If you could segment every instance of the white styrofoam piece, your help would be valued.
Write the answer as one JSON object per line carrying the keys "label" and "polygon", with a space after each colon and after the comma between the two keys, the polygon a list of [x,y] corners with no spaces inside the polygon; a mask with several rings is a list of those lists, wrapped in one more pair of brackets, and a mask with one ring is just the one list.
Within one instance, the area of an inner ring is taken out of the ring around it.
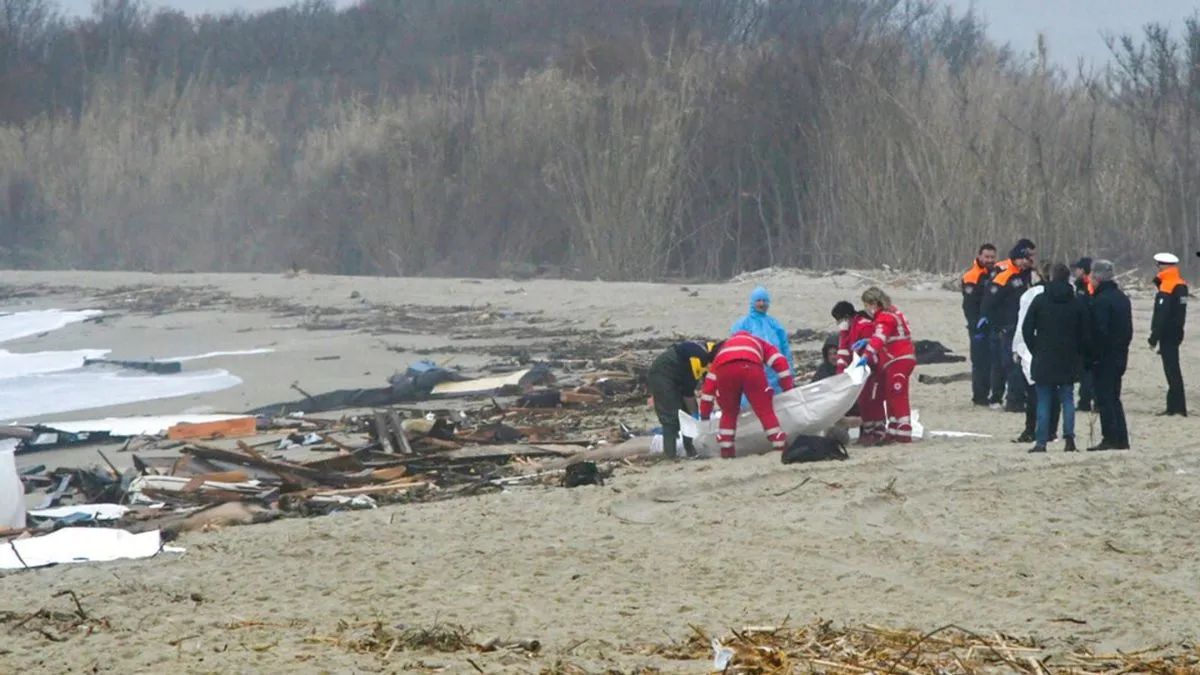
{"label": "white styrofoam piece", "polygon": [[95,504],[69,505],[31,511],[27,512],[29,516],[41,518],[59,519],[67,517],[77,513],[85,513],[89,515],[95,520],[118,520],[128,512],[128,507],[116,504],[101,503]]}
{"label": "white styrofoam piece", "polygon": [[18,474],[15,462],[15,450],[18,444],[16,439],[0,440],[0,529],[19,529],[25,527],[25,509],[24,490]]}

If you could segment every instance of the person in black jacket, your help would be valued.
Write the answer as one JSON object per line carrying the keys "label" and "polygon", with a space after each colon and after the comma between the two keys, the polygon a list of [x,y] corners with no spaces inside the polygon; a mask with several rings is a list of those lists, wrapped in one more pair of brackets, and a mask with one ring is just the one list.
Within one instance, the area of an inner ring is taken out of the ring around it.
{"label": "person in black jacket", "polygon": [[971,267],[961,276],[962,300],[962,308],[967,324],[972,376],[972,401],[974,405],[987,406],[989,402],[991,363],[990,347],[987,334],[975,332],[981,316],[982,302],[987,285],[996,263],[996,247],[990,243],[984,243],[979,249]]}
{"label": "person in black jacket", "polygon": [[1179,258],[1171,253],[1159,253],[1153,257],[1160,270],[1154,280],[1158,290],[1155,300],[1149,344],[1151,348],[1158,348],[1168,385],[1166,410],[1158,415],[1174,415],[1187,416],[1186,400],[1183,379],[1179,359],[1179,349],[1183,340],[1189,290],[1186,281],[1181,277],[1178,266]]}
{"label": "person in black jacket", "polygon": [[[706,345],[698,342],[687,341],[673,345],[660,354],[652,363],[647,376],[648,387],[654,402],[654,408],[662,428],[665,456],[673,458],[677,456],[677,444],[680,433],[678,413],[682,410],[690,414],[697,410],[695,396],[698,383],[704,376],[715,352]],[[687,456],[695,456],[695,450],[690,439],[685,437],[683,443]]]}
{"label": "person in black jacket", "polygon": [[1050,433],[1050,409],[1056,393],[1059,397],[1062,408],[1063,435],[1066,452],[1075,452],[1074,433],[1074,384],[1078,381],[1082,367],[1082,358],[1087,347],[1088,317],[1086,306],[1077,298],[1070,282],[1070,268],[1060,263],[1054,266],[1051,281],[1044,292],[1032,301],[1022,328],[1023,336],[1032,355],[1032,376],[1037,391],[1038,415],[1035,446],[1029,452],[1045,452]]}
{"label": "person in black jacket", "polygon": [[[1077,296],[1088,305],[1095,291],[1095,283],[1092,278],[1092,271],[1093,259],[1089,257],[1082,257],[1071,267]],[[1094,380],[1089,361],[1085,360],[1084,367],[1080,380],[1076,408],[1076,412],[1089,412],[1093,409],[1094,393]]]}
{"label": "person in black jacket", "polygon": [[1090,307],[1091,348],[1089,353],[1094,381],[1095,403],[1100,416],[1102,439],[1099,444],[1089,447],[1087,451],[1126,450],[1131,446],[1123,406],[1121,401],[1122,379],[1127,367],[1129,349],[1133,334],[1132,310],[1130,300],[1113,279],[1114,271],[1112,263],[1106,260],[1098,260],[1093,263],[1092,274],[1095,290]]}

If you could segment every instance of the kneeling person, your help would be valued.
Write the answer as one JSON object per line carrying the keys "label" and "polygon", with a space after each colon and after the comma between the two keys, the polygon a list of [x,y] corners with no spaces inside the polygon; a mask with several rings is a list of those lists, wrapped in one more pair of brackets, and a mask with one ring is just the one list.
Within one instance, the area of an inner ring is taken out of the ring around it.
{"label": "kneeling person", "polygon": [[722,413],[717,436],[721,457],[732,458],[736,456],[735,437],[741,399],[744,394],[761,423],[774,449],[781,451],[787,446],[787,437],[780,425],[773,408],[773,391],[767,381],[764,366],[769,367],[778,374],[781,390],[787,392],[795,386],[790,366],[779,350],[769,343],[745,331],[739,331],[722,343],[713,358],[711,368],[703,383],[700,400],[700,417],[705,421],[711,417],[714,403],[719,405]]}

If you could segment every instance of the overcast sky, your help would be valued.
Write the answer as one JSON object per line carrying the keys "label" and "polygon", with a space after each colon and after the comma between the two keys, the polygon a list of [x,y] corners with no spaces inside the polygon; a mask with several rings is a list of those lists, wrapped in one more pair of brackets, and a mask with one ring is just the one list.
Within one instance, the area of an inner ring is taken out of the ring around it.
{"label": "overcast sky", "polygon": [[[1200,0],[941,0],[961,12],[972,7],[988,21],[991,36],[999,42],[1007,42],[1020,52],[1031,52],[1035,49],[1037,32],[1043,32],[1046,36],[1052,58],[1058,63],[1073,67],[1079,57],[1092,61],[1108,59],[1108,52],[1101,34],[1105,32],[1120,33],[1139,32],[1146,23],[1157,22],[1167,24],[1178,30],[1185,18],[1200,10]],[[216,13],[234,10],[256,11],[291,4],[281,0],[149,0],[149,5],[179,8],[190,13]],[[69,13],[82,16],[90,11],[91,0],[59,0],[60,6]],[[336,0],[339,7],[351,4],[354,0]]]}

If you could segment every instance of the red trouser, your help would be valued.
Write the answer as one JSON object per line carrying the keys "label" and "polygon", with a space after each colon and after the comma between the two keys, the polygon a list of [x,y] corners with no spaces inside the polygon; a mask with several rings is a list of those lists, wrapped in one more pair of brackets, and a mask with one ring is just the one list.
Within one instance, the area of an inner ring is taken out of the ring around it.
{"label": "red trouser", "polygon": [[858,403],[860,416],[862,421],[860,431],[860,444],[866,445],[877,444],[886,438],[887,428],[885,405],[885,395],[883,389],[882,377],[877,372],[872,372],[860,394]]}
{"label": "red trouser", "polygon": [[909,386],[911,377],[916,365],[915,360],[906,358],[892,362],[883,370],[884,388],[884,397],[887,414],[887,436],[890,440],[901,443],[910,443],[912,439],[911,411],[909,399]]}
{"label": "red trouser", "polygon": [[774,448],[781,451],[786,447],[786,435],[782,430],[773,409],[773,391],[768,384],[762,364],[748,361],[729,361],[716,366],[712,371],[717,379],[716,399],[721,411],[717,438],[722,458],[736,457],[734,442],[742,395],[744,394],[761,423]]}

